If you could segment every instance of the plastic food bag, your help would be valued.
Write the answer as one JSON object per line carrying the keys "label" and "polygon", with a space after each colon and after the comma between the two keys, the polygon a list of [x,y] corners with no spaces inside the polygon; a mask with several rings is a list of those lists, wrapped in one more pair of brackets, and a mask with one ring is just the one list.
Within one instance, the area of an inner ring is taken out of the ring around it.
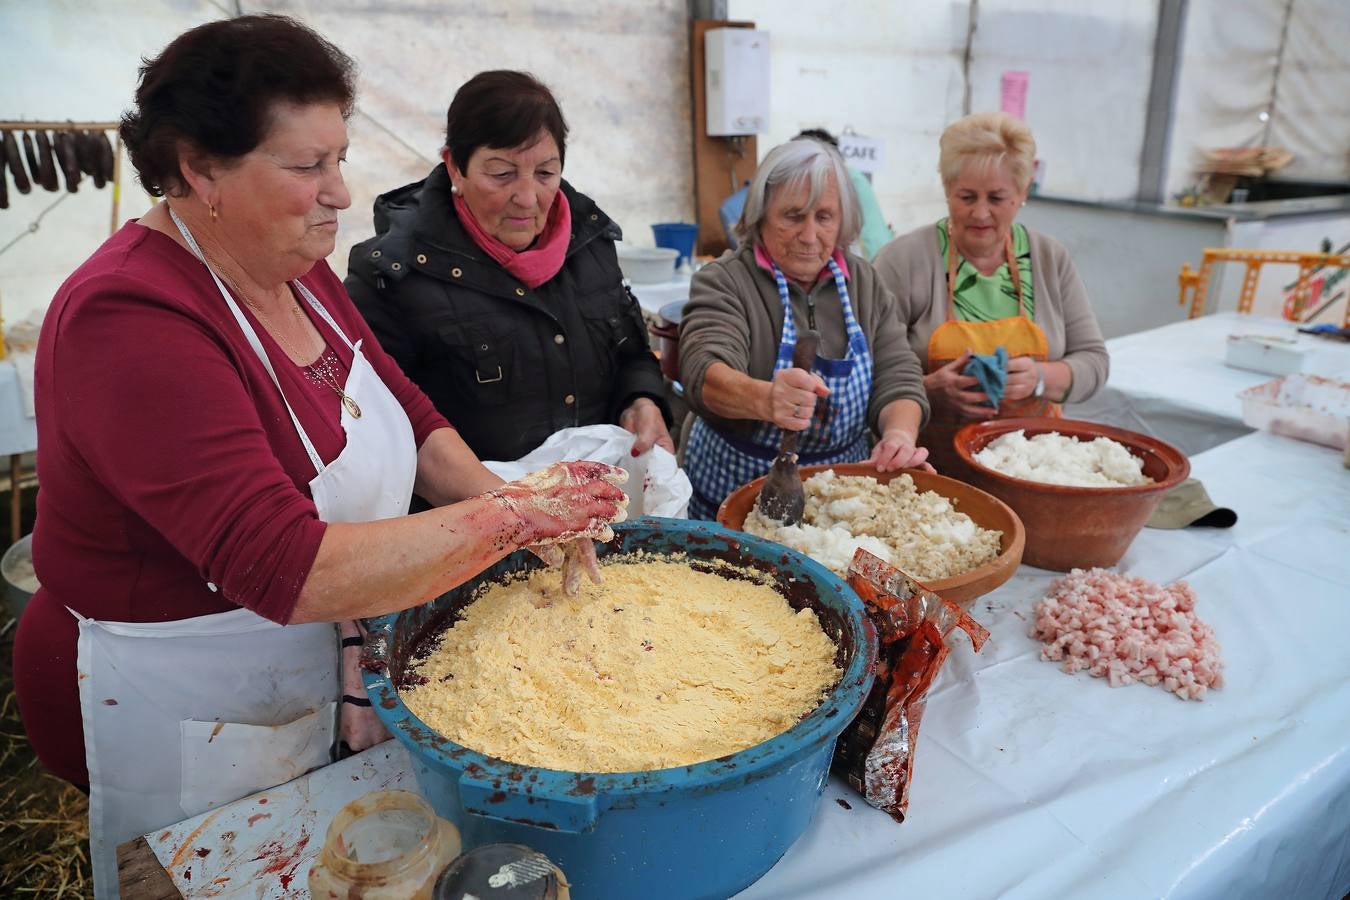
{"label": "plastic food bag", "polygon": [[835,748],[833,767],[873,806],[888,812],[897,822],[904,820],[913,772],[915,746],[928,692],[949,651],[945,638],[956,628],[967,633],[977,653],[990,634],[958,606],[936,595],[898,569],[865,550],[858,549],[849,568],[848,582],[863,600],[877,630],[879,645],[876,679],[860,713],[842,734]]}
{"label": "plastic food bag", "polygon": [[630,454],[636,437],[619,426],[603,424],[563,429],[553,434],[534,450],[515,461],[483,461],[487,468],[507,481],[516,480],[556,462],[578,460],[592,460],[622,467],[629,473],[629,481],[622,486],[629,497],[628,514],[630,519],[643,515],[682,518],[687,517],[687,506],[692,493],[692,485],[672,454],[660,447],[655,447],[636,458]]}

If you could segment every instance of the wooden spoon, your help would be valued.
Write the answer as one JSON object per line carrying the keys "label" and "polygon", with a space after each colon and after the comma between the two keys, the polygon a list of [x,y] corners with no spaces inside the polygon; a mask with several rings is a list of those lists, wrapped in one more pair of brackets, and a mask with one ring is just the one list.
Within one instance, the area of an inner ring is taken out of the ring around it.
{"label": "wooden spoon", "polygon": [[[800,432],[785,430],[780,450],[766,478],[757,501],[757,509],[766,517],[790,526],[801,520],[805,504],[804,490],[798,470],[796,449]],[[793,366],[810,372],[816,359],[820,336],[813,328],[799,333],[793,354]]]}

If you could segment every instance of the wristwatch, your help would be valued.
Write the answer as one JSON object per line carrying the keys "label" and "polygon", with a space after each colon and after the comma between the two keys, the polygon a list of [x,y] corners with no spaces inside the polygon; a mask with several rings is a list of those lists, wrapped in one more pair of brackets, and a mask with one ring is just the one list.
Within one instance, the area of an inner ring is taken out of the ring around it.
{"label": "wristwatch", "polygon": [[1033,393],[1033,397],[1038,399],[1044,396],[1045,388],[1044,370],[1040,363],[1036,363],[1037,377],[1037,381]]}

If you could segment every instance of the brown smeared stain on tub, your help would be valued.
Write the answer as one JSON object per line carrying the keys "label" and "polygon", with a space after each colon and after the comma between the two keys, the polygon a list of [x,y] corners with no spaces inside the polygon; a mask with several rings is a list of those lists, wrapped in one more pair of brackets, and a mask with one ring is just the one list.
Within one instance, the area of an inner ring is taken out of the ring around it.
{"label": "brown smeared stain on tub", "polygon": [[204,847],[196,849],[195,854],[200,858],[204,858],[212,852],[210,848]]}
{"label": "brown smeared stain on tub", "polygon": [[835,798],[835,802],[843,808],[847,810],[851,810],[852,806],[848,802],[842,798]]}
{"label": "brown smeared stain on tub", "polygon": [[215,725],[211,733],[208,738],[208,743],[212,742],[215,736],[217,736],[223,729],[224,722],[218,721]]}
{"label": "brown smeared stain on tub", "polygon": [[258,813],[249,817],[247,821],[248,825],[251,827],[259,820],[272,817],[270,813]]}
{"label": "brown smeared stain on tub", "polygon": [[573,796],[590,796],[596,794],[595,777],[583,777],[579,775],[576,778],[574,787],[568,793]]}

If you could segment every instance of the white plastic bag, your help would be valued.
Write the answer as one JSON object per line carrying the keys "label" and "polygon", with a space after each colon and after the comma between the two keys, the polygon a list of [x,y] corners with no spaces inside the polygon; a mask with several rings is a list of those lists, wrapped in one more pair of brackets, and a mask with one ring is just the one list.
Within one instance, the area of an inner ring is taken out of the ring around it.
{"label": "white plastic bag", "polygon": [[589,460],[620,466],[629,472],[629,481],[622,487],[629,497],[628,518],[644,515],[679,518],[687,517],[687,506],[692,493],[692,486],[686,474],[679,468],[674,455],[660,447],[655,447],[638,457],[630,455],[636,436],[618,426],[604,424],[563,429],[555,433],[536,449],[516,461],[484,461],[484,466],[508,482],[560,461]]}

